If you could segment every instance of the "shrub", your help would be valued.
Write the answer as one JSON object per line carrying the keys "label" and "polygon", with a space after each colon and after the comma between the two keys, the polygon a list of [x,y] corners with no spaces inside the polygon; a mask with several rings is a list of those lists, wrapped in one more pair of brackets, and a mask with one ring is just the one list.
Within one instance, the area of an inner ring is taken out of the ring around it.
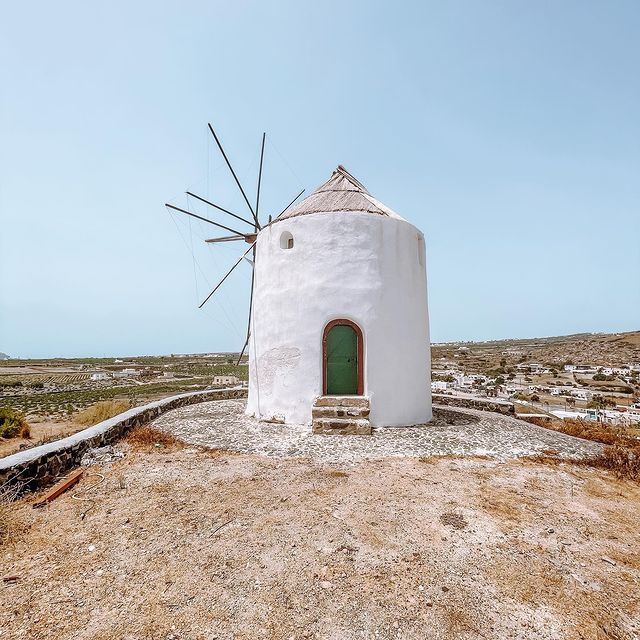
{"label": "shrub", "polygon": [[616,377],[613,375],[606,375],[600,372],[596,374],[591,378],[595,381],[615,381]]}
{"label": "shrub", "polygon": [[[619,478],[640,481],[640,440],[628,434],[624,430],[605,423],[574,419],[544,421],[533,418],[529,421],[542,427],[549,428],[577,437],[601,443],[607,445],[601,454],[584,459],[572,461],[577,464],[610,470]],[[542,455],[540,462],[546,461]]]}
{"label": "shrub", "polygon": [[30,434],[30,428],[24,417],[19,413],[9,407],[0,407],[0,438],[4,438],[6,439],[14,437],[20,434],[24,431]]}
{"label": "shrub", "polygon": [[153,447],[164,449],[176,449],[181,448],[185,445],[181,441],[171,434],[149,426],[142,425],[134,428],[129,433],[127,437],[127,442],[132,446],[144,449],[149,449]]}
{"label": "shrub", "polygon": [[640,443],[633,448],[617,445],[609,446],[604,449],[603,453],[587,460],[586,465],[607,469],[615,473],[619,478],[623,478],[638,481],[640,480]]}

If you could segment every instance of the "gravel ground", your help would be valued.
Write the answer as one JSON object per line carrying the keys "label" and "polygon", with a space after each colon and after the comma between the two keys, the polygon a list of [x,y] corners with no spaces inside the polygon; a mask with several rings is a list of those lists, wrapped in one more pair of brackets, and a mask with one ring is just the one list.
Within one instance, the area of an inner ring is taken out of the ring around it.
{"label": "gravel ground", "polygon": [[601,445],[569,436],[496,413],[434,406],[434,420],[426,425],[411,427],[374,429],[372,436],[314,436],[308,426],[269,424],[244,415],[245,400],[229,400],[203,403],[170,411],[154,421],[153,426],[171,432],[187,443],[245,453],[254,453],[275,457],[300,456],[327,463],[341,463],[389,457],[420,457],[452,455],[487,456],[501,460],[530,455],[552,450],[562,457],[584,457],[601,452]]}

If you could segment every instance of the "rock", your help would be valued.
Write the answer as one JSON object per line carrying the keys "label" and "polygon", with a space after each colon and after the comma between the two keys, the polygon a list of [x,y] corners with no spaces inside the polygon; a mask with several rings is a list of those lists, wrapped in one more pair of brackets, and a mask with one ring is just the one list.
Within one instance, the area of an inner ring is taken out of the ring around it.
{"label": "rock", "polygon": [[616,562],[613,560],[605,556],[604,556],[600,559],[603,561],[613,566],[616,566]]}
{"label": "rock", "polygon": [[442,591],[446,593],[447,592],[449,591],[449,588],[445,586],[442,586]]}
{"label": "rock", "polygon": [[105,464],[122,458],[126,455],[120,451],[116,451],[113,446],[110,445],[98,448],[89,448],[81,459],[80,464],[87,466],[95,464]]}
{"label": "rock", "polygon": [[91,552],[95,551],[96,548],[95,545],[91,545],[88,547],[88,551]]}
{"label": "rock", "polygon": [[320,587],[323,589],[327,590],[331,588],[332,588],[333,584],[329,581],[321,581],[320,583]]}

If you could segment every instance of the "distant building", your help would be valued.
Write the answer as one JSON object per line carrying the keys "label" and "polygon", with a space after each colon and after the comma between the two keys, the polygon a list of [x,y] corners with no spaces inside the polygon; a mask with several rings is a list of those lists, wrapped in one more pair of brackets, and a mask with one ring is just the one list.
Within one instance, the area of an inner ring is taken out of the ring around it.
{"label": "distant building", "polygon": [[236,376],[227,376],[217,375],[219,376],[214,376],[213,380],[213,384],[229,385],[230,384],[238,384],[240,379]]}
{"label": "distant building", "polygon": [[140,376],[140,372],[138,370],[131,368],[126,368],[122,370],[115,372],[112,374],[114,378],[128,378]]}
{"label": "distant building", "polygon": [[586,365],[575,365],[573,371],[574,373],[583,374],[594,374],[598,372],[598,368],[593,365],[584,364]]}
{"label": "distant building", "polygon": [[104,372],[96,372],[91,375],[91,380],[94,381],[101,381],[108,380],[110,376],[109,375],[108,373]]}
{"label": "distant building", "polygon": [[521,371],[529,371],[534,374],[539,373],[543,373],[548,371],[544,366],[538,363],[528,363],[526,362],[518,364],[516,368]]}
{"label": "distant building", "polygon": [[573,389],[569,392],[573,397],[584,400],[590,400],[593,395],[590,391],[582,389]]}

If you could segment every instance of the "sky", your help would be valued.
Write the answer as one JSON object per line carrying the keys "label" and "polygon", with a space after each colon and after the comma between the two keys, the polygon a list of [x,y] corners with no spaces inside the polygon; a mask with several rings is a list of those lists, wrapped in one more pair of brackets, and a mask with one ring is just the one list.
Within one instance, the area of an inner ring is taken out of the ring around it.
{"label": "sky", "polygon": [[165,201],[214,217],[214,212],[183,195],[188,188],[244,216],[248,211],[206,127],[211,121],[252,200],[255,196],[261,134],[267,131],[261,212],[277,214],[302,187],[312,192],[342,163],[372,194],[422,230],[426,237],[431,337],[434,342],[640,330],[640,4],[634,0],[539,2],[512,1],[325,2],[61,2],[3,3],[0,33],[0,350],[14,357],[99,356],[238,351],[245,340],[251,266],[242,264],[201,311],[197,305],[243,251],[238,245],[206,245],[202,239],[218,235],[216,228],[166,211]]}

